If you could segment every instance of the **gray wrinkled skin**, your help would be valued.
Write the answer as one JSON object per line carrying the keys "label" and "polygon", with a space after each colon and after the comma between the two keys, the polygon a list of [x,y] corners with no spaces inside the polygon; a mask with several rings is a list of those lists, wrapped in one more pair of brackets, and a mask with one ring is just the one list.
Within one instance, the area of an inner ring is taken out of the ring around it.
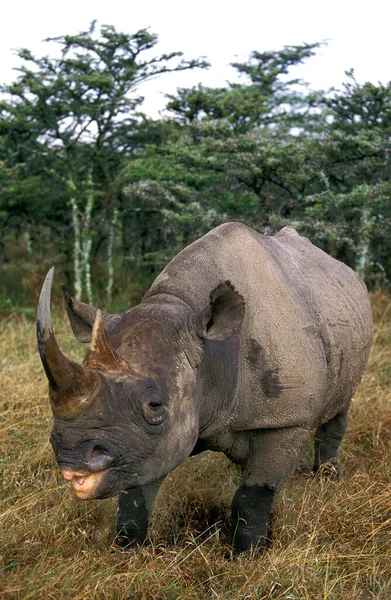
{"label": "gray wrinkled skin", "polygon": [[[52,442],[60,468],[69,475],[99,473],[82,498],[97,498],[120,494],[118,520],[119,541],[125,545],[144,540],[153,503],[163,477],[190,455],[206,449],[221,451],[242,468],[243,480],[232,502],[232,528],[235,553],[261,549],[267,546],[268,523],[274,497],[295,469],[311,429],[316,428],[314,471],[335,458],[346,427],[348,406],[359,383],[368,358],[372,336],[371,309],[365,285],[350,268],[332,258],[287,226],[273,237],[265,237],[239,223],[221,225],[185,249],[159,275],[139,305],[120,315],[103,314],[103,324],[117,361],[106,365],[97,355],[98,341],[85,359],[86,376],[96,378],[92,395],[78,404],[60,384],[49,385],[54,419]],[[76,337],[81,341],[90,341],[96,310],[66,296],[67,308]]]}

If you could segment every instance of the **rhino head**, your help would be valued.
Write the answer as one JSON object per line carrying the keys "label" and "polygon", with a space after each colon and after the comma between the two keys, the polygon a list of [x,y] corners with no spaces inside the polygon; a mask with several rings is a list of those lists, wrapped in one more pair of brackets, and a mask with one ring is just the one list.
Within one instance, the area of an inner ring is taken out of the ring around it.
{"label": "rhino head", "polygon": [[201,404],[199,368],[203,358],[203,347],[206,340],[221,340],[231,336],[240,327],[243,316],[243,300],[226,281],[212,292],[209,304],[198,313],[181,301],[145,302],[119,315],[109,315],[74,300],[64,293],[73,330],[80,341],[91,341],[82,365],[70,360],[60,350],[53,331],[50,308],[50,296],[54,270],[50,269],[42,289],[37,314],[37,334],[39,351],[49,384],[49,396],[54,419],[51,441],[57,462],[65,479],[70,481],[75,494],[79,499],[106,498],[133,487],[142,486],[159,479],[177,466],[189,456],[198,438]]}

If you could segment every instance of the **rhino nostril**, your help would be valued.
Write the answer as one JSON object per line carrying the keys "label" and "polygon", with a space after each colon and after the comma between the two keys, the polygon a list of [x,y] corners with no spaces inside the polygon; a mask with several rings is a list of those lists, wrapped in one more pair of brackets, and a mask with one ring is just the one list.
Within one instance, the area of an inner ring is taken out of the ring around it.
{"label": "rhino nostril", "polygon": [[92,451],[91,453],[91,457],[103,455],[101,454],[107,454],[102,449],[96,446]]}
{"label": "rhino nostril", "polygon": [[98,446],[95,446],[92,451],[88,460],[89,466],[92,471],[97,471],[105,469],[112,463],[112,459],[108,453],[102,448]]}

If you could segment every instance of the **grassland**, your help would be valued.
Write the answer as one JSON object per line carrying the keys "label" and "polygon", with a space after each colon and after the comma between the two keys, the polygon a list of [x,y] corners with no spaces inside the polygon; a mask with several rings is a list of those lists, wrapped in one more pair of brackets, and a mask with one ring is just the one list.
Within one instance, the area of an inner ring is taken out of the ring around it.
{"label": "grassland", "polygon": [[[150,544],[136,551],[124,552],[113,544],[116,506],[114,500],[80,503],[72,498],[55,465],[48,439],[51,427],[51,416],[46,396],[46,383],[36,349],[34,324],[19,315],[10,315],[1,325],[0,352],[1,373],[0,380],[0,598],[9,599],[164,599],[335,599],[391,599],[391,299],[385,295],[377,294],[372,297],[375,320],[375,341],[367,370],[351,408],[350,423],[341,452],[341,478],[336,483],[310,477],[311,452],[310,445],[303,456],[301,468],[292,478],[278,499],[273,520],[273,541],[269,552],[257,560],[231,560],[228,523],[230,500],[239,478],[238,470],[222,455],[207,453],[187,461],[167,478],[158,499],[150,532]],[[65,318],[58,313],[55,323],[61,345],[67,354],[80,358],[82,351],[72,339]]]}

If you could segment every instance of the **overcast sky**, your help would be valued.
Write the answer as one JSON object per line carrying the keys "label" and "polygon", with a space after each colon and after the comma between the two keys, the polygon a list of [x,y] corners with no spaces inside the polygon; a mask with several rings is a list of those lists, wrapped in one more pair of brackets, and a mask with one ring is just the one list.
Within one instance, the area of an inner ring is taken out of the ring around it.
{"label": "overcast sky", "polygon": [[391,80],[390,26],[391,4],[388,0],[373,0],[361,3],[353,0],[224,0],[198,0],[191,2],[184,0],[81,0],[70,0],[59,2],[52,0],[16,0],[7,2],[7,9],[3,10],[0,25],[0,82],[10,82],[16,75],[12,68],[19,65],[12,49],[26,46],[37,55],[48,54],[49,46],[40,42],[45,38],[80,32],[87,29],[90,21],[97,18],[98,24],[113,24],[118,31],[129,33],[148,27],[160,37],[155,54],[178,50],[184,51],[186,59],[205,55],[213,65],[209,70],[166,75],[141,87],[138,91],[146,97],[144,108],[153,117],[165,106],[164,93],[174,93],[177,87],[189,87],[200,82],[209,86],[223,86],[227,80],[234,81],[236,73],[228,64],[235,60],[246,61],[252,50],[276,50],[285,45],[327,40],[329,44],[293,74],[306,80],[312,89],[326,89],[332,86],[340,87],[347,69],[354,68],[358,81],[386,82]]}

